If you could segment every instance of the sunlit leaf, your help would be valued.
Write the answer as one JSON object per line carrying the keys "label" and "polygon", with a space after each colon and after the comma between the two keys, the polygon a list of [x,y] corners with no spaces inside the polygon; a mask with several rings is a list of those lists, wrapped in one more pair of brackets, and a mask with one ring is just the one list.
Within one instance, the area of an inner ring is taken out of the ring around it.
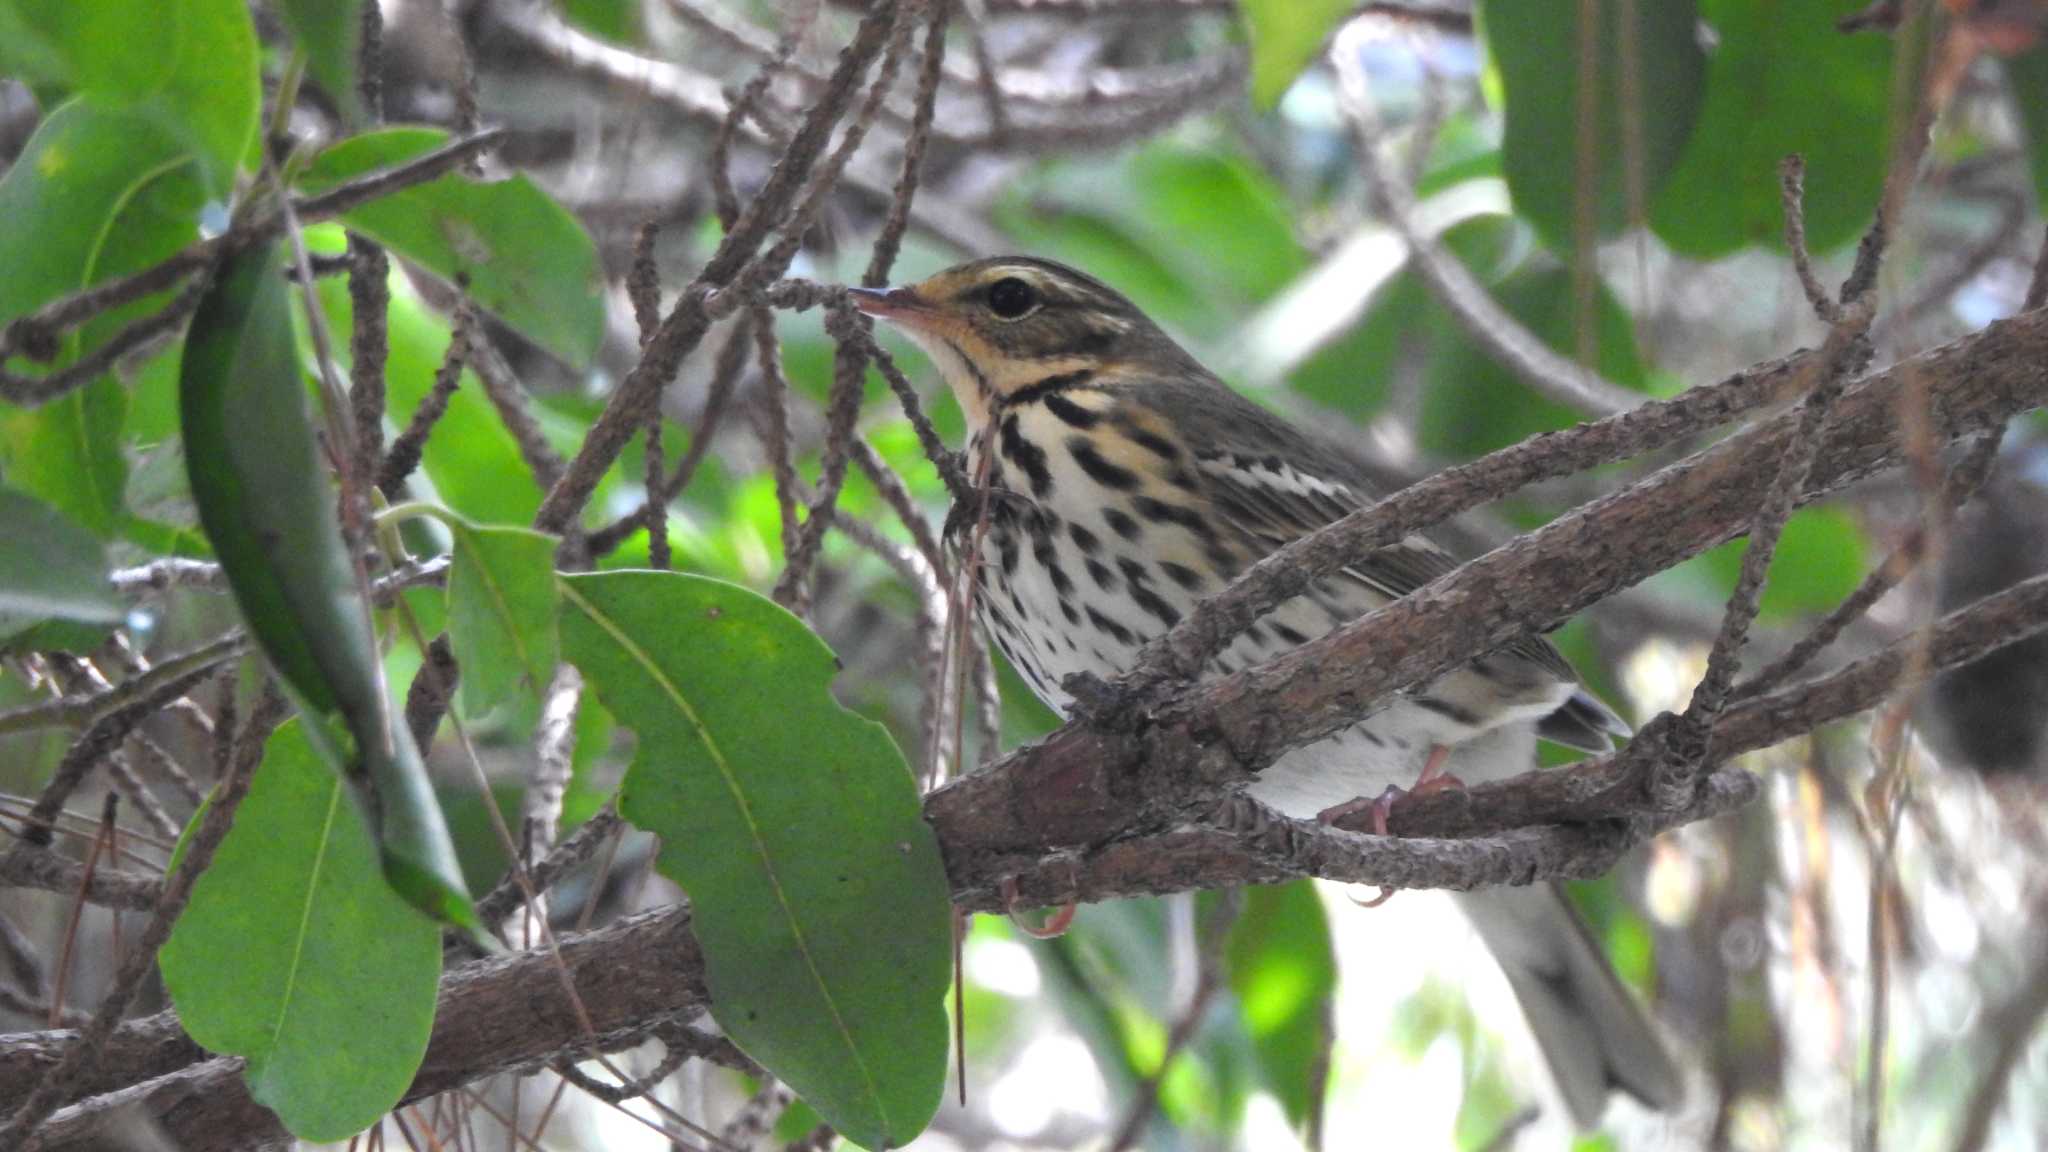
{"label": "sunlit leaf", "polygon": [[1320,1105],[1318,1096],[1333,1031],[1328,1009],[1336,987],[1335,957],[1326,914],[1312,882],[1304,880],[1281,886],[1257,886],[1244,890],[1244,906],[1229,936],[1227,951],[1229,982],[1244,1027],[1252,1039],[1264,1084],[1278,1097],[1291,1123],[1299,1129],[1308,1124]]}
{"label": "sunlit leaf", "polygon": [[438,926],[401,900],[383,880],[377,848],[341,779],[324,767],[297,718],[273,733],[248,795],[160,956],[164,980],[185,1030],[209,1051],[245,1057],[244,1078],[251,1094],[305,1141],[341,1141],[372,1124],[401,1098],[422,1062],[433,1020],[442,961]]}
{"label": "sunlit leaf", "polygon": [[272,245],[248,251],[223,267],[191,323],[180,378],[181,417],[190,485],[203,527],[220,560],[251,633],[308,714],[308,735],[352,784],[370,796],[387,878],[408,900],[437,916],[467,926],[475,923],[442,819],[407,727],[393,720],[369,626],[335,517],[334,494],[319,461],[290,325],[287,287]]}
{"label": "sunlit leaf", "polygon": [[[1676,164],[1690,134],[1705,92],[1706,56],[1697,39],[1698,15],[1691,0],[1662,0],[1647,5],[1626,0],[1599,0],[1591,6],[1599,28],[1591,60],[1579,60],[1580,15],[1589,7],[1579,0],[1511,0],[1483,4],[1480,12],[1488,53],[1500,76],[1506,122],[1501,147],[1505,173],[1517,210],[1554,249],[1572,251],[1578,190],[1579,88],[1590,80],[1595,86],[1595,118],[1585,127],[1595,141],[1591,188],[1599,233],[1609,236],[1627,224],[1625,103],[1632,98],[1641,134],[1637,177],[1647,204]],[[1622,62],[1626,44],[1635,53],[1634,93],[1629,92]],[[1622,13],[1632,13],[1633,35],[1623,40]]]}
{"label": "sunlit leaf", "polygon": [[108,583],[100,541],[50,506],[11,488],[0,487],[0,573],[0,640],[12,636],[39,620],[55,619],[111,624],[121,619],[124,611]]}
{"label": "sunlit leaf", "polygon": [[[370,202],[343,214],[342,221],[437,275],[464,283],[471,298],[573,365],[588,366],[604,331],[603,275],[591,240],[571,214],[524,175],[486,183],[451,174]],[[398,164],[447,143],[447,133],[427,128],[396,128],[350,137],[324,150],[300,177],[300,187],[314,194],[364,173]]]}
{"label": "sunlit leaf", "polygon": [[260,102],[258,45],[248,8],[241,0],[0,0],[0,70],[13,70],[128,109],[151,120],[200,159],[209,189],[224,197],[256,131]]}
{"label": "sunlit leaf", "polygon": [[923,1129],[939,1103],[947,1062],[947,1028],[942,1002],[949,975],[948,889],[935,838],[923,820],[910,770],[883,728],[844,710],[829,693],[837,661],[812,632],[775,604],[738,586],[671,572],[609,572],[563,579],[562,646],[621,724],[636,731],[639,749],[622,791],[621,811],[637,825],[663,837],[659,867],[690,894],[715,1017],[732,1039],[788,1084],[848,1138],[869,1148],[901,1146]]}
{"label": "sunlit leaf", "polygon": [[1878,35],[1845,35],[1836,29],[1837,19],[1866,7],[1862,0],[1785,4],[1772,0],[1699,0],[1700,13],[1718,42],[1708,61],[1706,97],[1686,149],[1650,208],[1657,236],[1685,255],[1704,259],[1752,245],[1781,245],[1784,229],[1778,165],[1790,153],[1803,154],[1806,163],[1805,216],[1809,245],[1822,252],[1852,240],[1872,217],[1880,190],[1890,134],[1891,40]]}
{"label": "sunlit leaf", "polygon": [[[1825,506],[1800,510],[1787,522],[1771,564],[1759,608],[1765,618],[1778,619],[1829,611],[1859,586],[1866,570],[1867,537],[1852,515],[1840,508]],[[1723,597],[1733,591],[1747,543],[1737,539],[1707,553],[1699,559],[1714,576],[1718,594]]]}
{"label": "sunlit leaf", "polygon": [[1327,37],[1356,6],[1349,0],[1245,0],[1243,7],[1252,49],[1252,97],[1259,108],[1272,108],[1316,54]]}

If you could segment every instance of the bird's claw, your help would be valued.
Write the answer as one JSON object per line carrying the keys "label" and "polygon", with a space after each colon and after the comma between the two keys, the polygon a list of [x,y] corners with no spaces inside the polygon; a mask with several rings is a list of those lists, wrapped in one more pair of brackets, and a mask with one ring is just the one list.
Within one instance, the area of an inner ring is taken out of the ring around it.
{"label": "bird's claw", "polygon": [[1005,878],[1002,883],[1005,914],[1016,928],[1035,939],[1051,939],[1064,935],[1071,925],[1077,910],[1077,902],[1070,899],[1058,908],[1041,924],[1035,926],[1027,922],[1019,912],[1018,905],[1020,894],[1016,878],[1011,876]]}

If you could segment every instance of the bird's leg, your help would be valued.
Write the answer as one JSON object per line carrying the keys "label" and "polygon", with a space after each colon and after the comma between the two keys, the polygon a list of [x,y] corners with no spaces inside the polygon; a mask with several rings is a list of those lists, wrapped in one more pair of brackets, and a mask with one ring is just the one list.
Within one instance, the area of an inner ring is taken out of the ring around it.
{"label": "bird's leg", "polygon": [[1020,914],[1017,907],[1020,896],[1016,876],[1009,876],[1002,881],[1002,892],[1006,915],[1014,926],[1026,934],[1037,939],[1049,939],[1059,937],[1067,931],[1077,911],[1077,901],[1070,899],[1054,911],[1042,924],[1034,926],[1026,922]]}
{"label": "bird's leg", "polygon": [[[1360,797],[1328,808],[1317,814],[1318,822],[1330,824],[1361,811],[1371,811],[1374,834],[1383,836],[1387,834],[1389,817],[1396,802],[1407,795],[1423,795],[1449,788],[1464,788],[1463,782],[1455,776],[1443,771],[1451,750],[1448,745],[1438,744],[1433,746],[1416,783],[1406,791],[1391,784],[1375,799]],[[1396,890],[1383,887],[1378,896],[1369,901],[1360,902],[1363,907],[1377,907],[1391,898]]]}

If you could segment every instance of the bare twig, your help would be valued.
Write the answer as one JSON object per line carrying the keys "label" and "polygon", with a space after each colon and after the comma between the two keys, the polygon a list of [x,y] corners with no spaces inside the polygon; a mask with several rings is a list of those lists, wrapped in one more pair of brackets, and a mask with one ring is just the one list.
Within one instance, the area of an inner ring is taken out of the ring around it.
{"label": "bare twig", "polygon": [[438,366],[429,392],[416,407],[407,425],[384,456],[376,477],[376,485],[390,501],[403,499],[405,481],[420,464],[426,441],[445,411],[471,357],[475,318],[466,300],[458,304],[451,322],[451,337],[443,358]]}

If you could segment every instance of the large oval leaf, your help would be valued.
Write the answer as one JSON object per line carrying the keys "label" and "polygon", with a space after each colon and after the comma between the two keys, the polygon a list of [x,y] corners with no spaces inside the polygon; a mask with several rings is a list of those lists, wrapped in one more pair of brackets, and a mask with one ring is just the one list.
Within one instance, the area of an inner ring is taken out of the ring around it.
{"label": "large oval leaf", "polygon": [[164,979],[185,1030],[208,1050],[245,1057],[244,1077],[253,1098],[275,1112],[294,1134],[308,1141],[341,1141],[372,1124],[402,1097],[424,1056],[434,1016],[441,958],[438,927],[397,897],[382,880],[377,849],[337,776],[324,767],[297,719],[273,733],[247,799],[159,957]]}
{"label": "large oval leaf", "polygon": [[870,1148],[899,1147],[921,1131],[938,1106],[945,1075],[949,925],[947,884],[935,837],[923,821],[910,769],[884,729],[841,708],[828,691],[838,664],[829,650],[795,617],[746,588],[668,572],[613,572],[564,578],[563,648],[618,720],[638,734],[638,751],[622,790],[622,813],[664,840],[659,868],[689,892],[715,1018],[740,1046],[787,1083],[846,1137]]}
{"label": "large oval leaf", "polygon": [[[397,253],[447,279],[463,281],[471,298],[541,345],[579,367],[590,364],[604,329],[603,279],[594,244],[573,216],[523,175],[485,184],[452,173],[428,183],[407,188],[342,214],[345,225],[383,243]],[[400,163],[447,143],[448,135],[436,129],[398,128],[354,136],[323,151],[301,177],[300,187],[317,193],[361,174]]]}
{"label": "large oval leaf", "polygon": [[501,704],[518,691],[536,703],[553,672],[557,656],[557,599],[553,560],[557,539],[525,528],[475,526],[450,515],[454,555],[448,578],[448,626],[452,649],[463,672],[459,686],[466,711],[478,716]]}
{"label": "large oval leaf", "polygon": [[1650,208],[1656,234],[1684,255],[1709,259],[1753,244],[1781,245],[1784,228],[1778,165],[1788,153],[1803,154],[1806,164],[1804,208],[1808,243],[1816,251],[1830,250],[1856,237],[1873,214],[1881,188],[1889,139],[1892,42],[1881,36],[1841,34],[1836,21],[1866,6],[1861,0],[1833,0],[1788,4],[1773,0],[1700,0],[1700,12],[1719,42],[1708,62],[1706,99],[1683,155]]}
{"label": "large oval leaf", "polygon": [[[93,98],[62,105],[39,126],[21,157],[0,180],[0,218],[11,223],[0,234],[0,325],[91,284],[162,259],[196,238],[200,196],[194,170],[180,143],[139,112],[109,107]],[[50,503],[105,540],[122,527],[127,467],[120,442],[129,402],[124,387],[110,375],[31,410],[0,405],[0,464],[12,484]],[[66,336],[58,358],[40,371],[63,367],[163,299],[159,297],[119,309]]]}
{"label": "large oval leaf", "polygon": [[256,132],[260,103],[258,43],[244,0],[0,0],[0,70],[13,70],[124,106],[154,121],[200,159],[209,187],[224,198]]}
{"label": "large oval leaf", "polygon": [[[1577,175],[1579,86],[1586,77],[1594,77],[1597,117],[1588,127],[1597,142],[1594,199],[1600,233],[1611,235],[1627,224],[1624,87],[1620,17],[1624,0],[1602,0],[1592,6],[1598,25],[1596,58],[1589,64],[1576,63],[1582,0],[1514,0],[1484,5],[1482,23],[1488,54],[1499,73],[1505,114],[1502,148],[1504,172],[1517,210],[1553,248],[1569,252],[1573,246]],[[1693,127],[1705,89],[1706,57],[1697,40],[1698,15],[1691,0],[1661,0],[1649,4],[1633,3],[1636,101],[1641,127],[1640,178],[1646,199],[1655,194],[1678,161]]]}
{"label": "large oval leaf", "polygon": [[1243,8],[1251,45],[1253,102],[1260,108],[1273,108],[1320,48],[1323,41],[1356,6],[1351,0],[1244,0]]}
{"label": "large oval leaf", "polygon": [[[393,722],[364,603],[358,593],[336,519],[333,495],[317,453],[291,330],[286,284],[271,243],[242,255],[223,268],[196,313],[186,340],[180,383],[180,407],[190,485],[200,520],[253,635],[300,703],[317,718],[308,733],[350,781],[374,793],[374,822],[388,879],[408,900],[446,920],[475,927],[446,827],[405,724]],[[338,738],[344,727],[353,746]]]}

